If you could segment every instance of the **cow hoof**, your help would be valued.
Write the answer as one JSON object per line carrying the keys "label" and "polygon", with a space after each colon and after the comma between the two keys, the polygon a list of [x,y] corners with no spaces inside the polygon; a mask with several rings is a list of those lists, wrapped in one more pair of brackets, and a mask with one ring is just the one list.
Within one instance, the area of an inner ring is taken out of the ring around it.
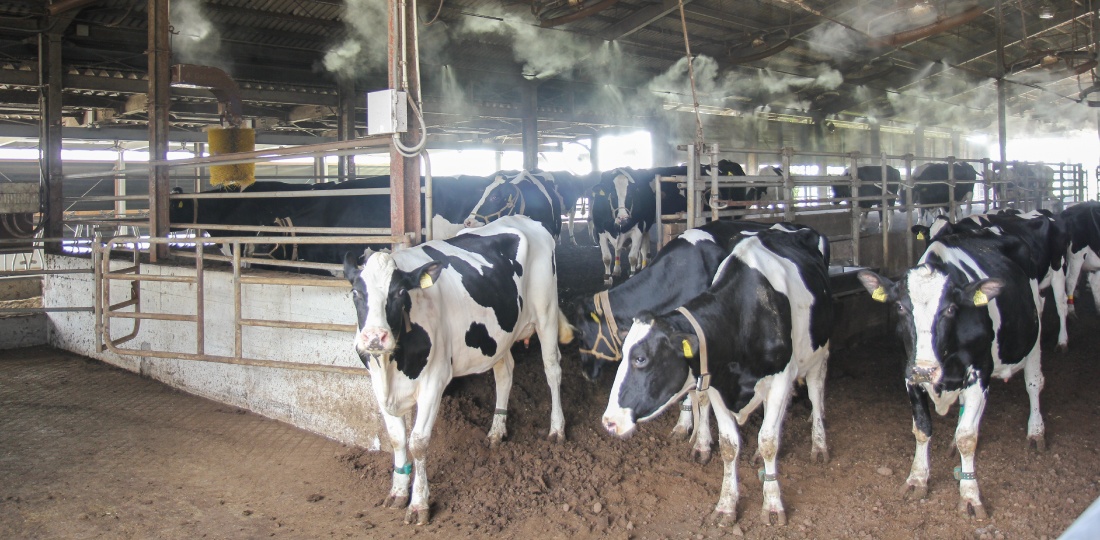
{"label": "cow hoof", "polygon": [[555,431],[557,432],[552,432],[548,435],[547,439],[552,443],[557,444],[562,444],[565,440],[565,434],[561,431]]}
{"label": "cow hoof", "polygon": [[1068,353],[1068,343],[1061,343],[1057,345],[1056,350],[1061,353]]}
{"label": "cow hoof", "polygon": [[811,450],[811,461],[815,463],[817,462],[819,455],[823,464],[828,464],[830,460],[830,457],[827,449],[823,448],[816,448],[816,447]]}
{"label": "cow hoof", "polygon": [[703,449],[693,448],[691,452],[691,456],[694,461],[700,465],[704,465],[708,464],[712,457],[712,452],[709,448],[707,449]]}
{"label": "cow hoof", "polygon": [[425,525],[429,523],[430,519],[430,514],[429,510],[426,506],[421,508],[413,507],[409,507],[406,513],[404,522],[406,524]]}
{"label": "cow hoof", "polygon": [[604,280],[604,284],[607,286],[611,286],[613,283],[613,278],[609,275],[605,275]]}
{"label": "cow hoof", "polygon": [[774,515],[776,519],[774,523],[778,526],[785,526],[787,523],[786,515],[784,510],[770,510],[767,508],[762,508],[761,513],[761,520],[765,525],[770,526],[771,524],[771,516]]}
{"label": "cow hoof", "polygon": [[969,517],[972,513],[976,520],[986,520],[988,516],[982,504],[975,504],[966,500],[960,500],[958,507],[959,514],[964,517]]}
{"label": "cow hoof", "polygon": [[1039,435],[1033,435],[1028,437],[1028,443],[1029,449],[1033,446],[1037,451],[1041,452],[1045,452],[1046,448],[1045,441],[1045,436],[1041,434]]}
{"label": "cow hoof", "polygon": [[736,515],[736,511],[728,512],[715,510],[708,518],[708,520],[712,525],[720,527],[728,527],[736,524],[737,519]]}
{"label": "cow hoof", "polygon": [[686,440],[690,438],[690,428],[680,425],[676,425],[670,433],[670,438],[676,441],[681,441]]}
{"label": "cow hoof", "polygon": [[763,463],[763,459],[758,448],[754,453],[750,459],[750,464],[755,465]]}
{"label": "cow hoof", "polygon": [[407,506],[409,501],[409,495],[394,495],[390,494],[386,499],[383,506],[387,508],[403,508]]}
{"label": "cow hoof", "polygon": [[491,450],[495,450],[499,447],[502,442],[503,438],[489,438],[489,447]]}
{"label": "cow hoof", "polygon": [[902,486],[900,492],[902,499],[919,500],[924,500],[927,496],[927,486],[908,482]]}

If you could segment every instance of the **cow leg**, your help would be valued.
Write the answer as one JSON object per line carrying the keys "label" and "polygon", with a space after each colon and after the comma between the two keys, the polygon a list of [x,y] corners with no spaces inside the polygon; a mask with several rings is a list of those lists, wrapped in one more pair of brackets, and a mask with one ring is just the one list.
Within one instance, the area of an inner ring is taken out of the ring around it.
{"label": "cow leg", "polygon": [[569,212],[568,217],[568,230],[571,243],[575,246],[578,245],[574,233],[574,218],[575,208]]}
{"label": "cow leg", "polygon": [[[621,261],[620,256],[626,242],[630,235],[621,233],[615,238],[614,247],[614,251],[613,255],[614,259],[614,266],[612,272],[615,277],[621,276]],[[633,242],[631,249],[633,252]]]}
{"label": "cow leg", "polygon": [[961,412],[955,434],[955,443],[961,459],[961,466],[956,475],[959,481],[960,499],[957,510],[964,516],[969,516],[971,509],[978,520],[987,519],[987,514],[981,501],[979,488],[976,476],[974,460],[978,437],[979,426],[985,403],[985,390],[978,384],[974,384],[964,390],[960,398]]}
{"label": "cow leg", "polygon": [[562,410],[560,390],[562,372],[560,362],[561,355],[558,345],[558,332],[557,301],[555,297],[549,304],[549,313],[544,315],[544,323],[538,333],[541,347],[545,374],[550,389],[552,404],[550,427],[548,438],[551,442],[560,443],[565,440],[564,423],[564,416]]}
{"label": "cow leg", "polygon": [[723,480],[720,495],[714,510],[710,517],[710,521],[719,526],[726,526],[733,525],[737,520],[737,505],[739,498],[739,490],[737,470],[738,459],[741,445],[741,441],[737,424],[723,402],[718,397],[714,409],[719,431],[719,445],[723,462]]}
{"label": "cow leg", "polygon": [[786,515],[781,498],[776,461],[779,449],[781,426],[790,397],[793,380],[794,366],[789,366],[784,371],[776,374],[768,389],[764,403],[764,417],[758,436],[758,450],[764,462],[763,491],[763,503],[761,511],[761,520],[767,525],[771,525],[771,516],[776,515],[776,524],[780,526],[786,525]]}
{"label": "cow leg", "polygon": [[698,418],[692,419],[695,423],[693,435],[695,437],[691,454],[693,460],[702,465],[708,464],[712,456],[713,435],[711,431],[709,422],[711,409],[711,403],[707,393],[697,393],[699,414]]}
{"label": "cow leg", "polygon": [[640,227],[636,227],[630,234],[630,238],[631,244],[628,256],[631,272],[631,277],[641,269],[641,260],[639,255],[643,250],[643,245],[647,240],[644,234],[640,231]]}
{"label": "cow leg", "polygon": [[1092,293],[1097,311],[1100,312],[1100,272],[1094,271],[1088,271],[1086,275],[1087,282]]}
{"label": "cow leg", "polygon": [[812,424],[812,438],[811,461],[815,463],[820,455],[823,463],[828,463],[830,459],[826,442],[826,434],[824,426],[824,394],[827,365],[827,352],[826,357],[809,369],[806,375],[806,381],[809,398],[812,406],[811,418]]}
{"label": "cow leg", "polygon": [[1066,294],[1065,276],[1065,272],[1059,269],[1052,272],[1051,283],[1051,289],[1055,304],[1059,320],[1058,349],[1062,352],[1068,352],[1068,331],[1067,327],[1068,301]]}
{"label": "cow leg", "polygon": [[689,392],[682,402],[680,408],[680,413],[676,424],[670,434],[670,437],[675,440],[686,440],[690,437],[694,423],[693,421],[692,406],[693,393]]}
{"label": "cow leg", "polygon": [[408,461],[407,450],[406,428],[403,416],[392,416],[383,411],[382,415],[393,451],[394,471],[392,475],[391,489],[383,505],[388,508],[403,508],[409,503],[409,489],[412,471]]}
{"label": "cow leg", "polygon": [[609,234],[601,232],[598,237],[598,243],[600,248],[602,261],[605,269],[604,276],[605,284],[609,286],[612,284],[611,263],[611,256],[610,249],[615,245],[615,241]]}
{"label": "cow leg", "polygon": [[1029,445],[1033,442],[1038,451],[1045,451],[1045,428],[1040,409],[1040,395],[1045,383],[1041,368],[1041,357],[1039,344],[1037,339],[1033,349],[1025,359],[1024,370],[1025,387],[1029,397],[1030,409],[1028,424],[1028,437]]}
{"label": "cow leg", "polygon": [[1076,289],[1084,261],[1084,254],[1074,254],[1067,249],[1067,258],[1065,288],[1065,292],[1067,299],[1067,315],[1075,315],[1074,298]]}
{"label": "cow leg", "polygon": [[912,429],[916,443],[916,448],[910,474],[900,492],[904,498],[912,490],[912,499],[925,499],[927,495],[928,480],[930,475],[929,454],[929,445],[932,433],[931,417],[929,410],[928,397],[924,390],[918,386],[906,384],[912,408],[913,424]]}
{"label": "cow leg", "polygon": [[509,350],[493,367],[496,386],[496,402],[492,425],[488,437],[491,448],[496,448],[507,435],[506,425],[510,392],[513,382],[514,360]]}
{"label": "cow leg", "polygon": [[443,391],[449,380],[445,380],[439,385],[425,385],[417,400],[417,412],[409,443],[409,450],[412,455],[414,473],[411,502],[406,512],[405,524],[426,525],[430,518],[429,496],[430,494],[428,477],[426,469],[427,461],[427,452],[431,436],[431,431],[437,418]]}

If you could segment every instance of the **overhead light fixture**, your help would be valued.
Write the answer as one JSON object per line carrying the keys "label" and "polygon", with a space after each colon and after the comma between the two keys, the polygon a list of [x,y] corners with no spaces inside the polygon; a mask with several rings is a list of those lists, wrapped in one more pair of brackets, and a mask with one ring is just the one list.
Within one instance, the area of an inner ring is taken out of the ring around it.
{"label": "overhead light fixture", "polygon": [[1055,16],[1055,11],[1053,5],[1048,2],[1043,2],[1040,6],[1039,10],[1038,15],[1040,19],[1051,19]]}

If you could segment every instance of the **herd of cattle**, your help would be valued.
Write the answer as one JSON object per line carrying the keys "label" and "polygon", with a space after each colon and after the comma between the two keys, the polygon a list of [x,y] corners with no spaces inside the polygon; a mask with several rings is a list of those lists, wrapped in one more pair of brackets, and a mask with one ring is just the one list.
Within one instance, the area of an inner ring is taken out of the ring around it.
{"label": "herd of cattle", "polygon": [[[673,436],[693,438],[693,454],[701,463],[710,460],[714,439],[708,422],[712,410],[718,424],[718,443],[724,464],[722,489],[711,519],[722,526],[736,521],[739,495],[737,461],[742,441],[738,429],[756,409],[764,407],[757,450],[764,463],[762,522],[787,523],[776,470],[781,428],[795,381],[805,379],[812,407],[812,460],[829,458],[823,419],[825,376],[834,317],[828,270],[830,254],[827,239],[813,229],[791,223],[765,224],[748,221],[716,221],[685,232],[662,248],[647,266],[631,250],[632,277],[579,303],[569,317],[559,307],[555,246],[561,212],[587,191],[592,197],[592,220],[600,236],[615,240],[627,235],[637,247],[652,221],[653,176],[669,172],[618,169],[590,187],[567,176],[527,173],[491,178],[470,212],[436,215],[468,226],[456,235],[398,251],[343,255],[344,275],[350,282],[358,324],[353,346],[367,369],[393,450],[394,470],[386,507],[407,508],[405,522],[423,524],[430,519],[427,450],[445,386],[455,377],[494,370],[497,398],[489,440],[494,447],[505,438],[513,368],[512,345],[538,336],[552,401],[549,438],[557,442],[565,439],[559,344],[578,342],[585,375],[594,380],[606,366],[617,370],[602,423],[608,434],[623,438],[670,407],[681,408]],[[931,430],[929,403],[943,416],[956,401],[960,406],[955,441],[962,463],[957,469],[960,513],[985,518],[974,462],[979,426],[992,378],[1006,379],[1023,370],[1031,406],[1027,437],[1040,450],[1046,449],[1039,397],[1043,384],[1040,349],[1042,289],[1050,288],[1060,314],[1059,348],[1069,347],[1065,326],[1079,273],[1089,271],[1095,298],[1100,298],[1100,235],[1100,203],[1082,203],[1056,216],[1046,212],[976,215],[953,222],[944,217],[912,231],[928,245],[918,264],[895,281],[867,270],[857,275],[873,300],[892,305],[907,359],[904,377],[912,408],[916,452],[905,486],[918,499],[927,495]],[[442,202],[450,180],[437,179],[436,199]],[[405,416],[417,408],[411,433],[406,431]],[[179,208],[199,217],[204,211],[181,202]],[[611,276],[610,255],[604,250],[604,265]],[[457,192],[447,205],[461,206]],[[307,219],[294,215],[295,226]]]}

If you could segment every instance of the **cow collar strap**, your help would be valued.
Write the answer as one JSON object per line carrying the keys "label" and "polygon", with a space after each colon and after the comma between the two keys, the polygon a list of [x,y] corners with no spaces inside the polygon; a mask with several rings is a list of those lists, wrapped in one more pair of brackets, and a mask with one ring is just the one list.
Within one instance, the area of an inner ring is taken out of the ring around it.
{"label": "cow collar strap", "polygon": [[[604,324],[597,324],[598,333],[591,349],[580,349],[581,352],[608,362],[619,362],[622,358],[621,347],[622,343],[620,339],[617,324],[612,311],[607,290],[595,294],[593,298],[596,314],[607,321],[609,335],[604,335]],[[608,355],[598,351],[601,342],[606,342],[612,354]]]}
{"label": "cow collar strap", "polygon": [[692,327],[698,339],[699,345],[699,375],[696,385],[696,391],[701,392],[705,392],[710,386],[710,375],[708,367],[707,344],[705,335],[700,325],[694,316],[684,306],[680,306],[675,310],[684,316]]}

